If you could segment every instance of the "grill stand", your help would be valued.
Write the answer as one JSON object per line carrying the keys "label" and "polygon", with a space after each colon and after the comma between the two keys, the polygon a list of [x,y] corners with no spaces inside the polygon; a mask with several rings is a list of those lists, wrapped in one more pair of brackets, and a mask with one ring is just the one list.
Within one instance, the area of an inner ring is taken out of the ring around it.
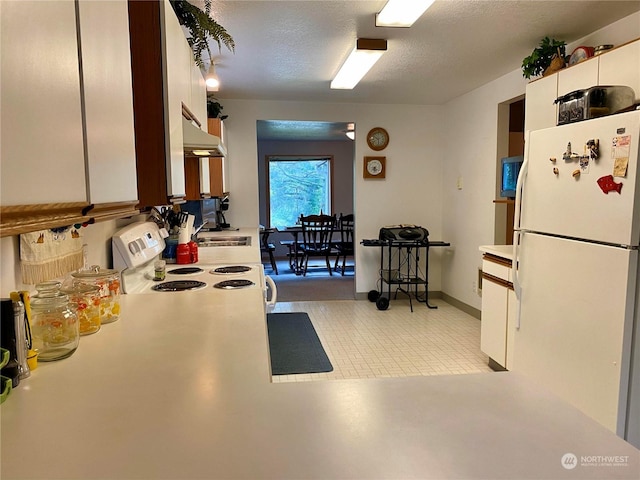
{"label": "grill stand", "polygon": [[[413,310],[412,297],[419,302],[425,303],[428,308],[436,310],[437,306],[429,304],[428,297],[429,247],[449,247],[450,243],[439,241],[430,241],[426,238],[419,240],[412,241],[378,240],[362,240],[361,244],[366,247],[379,247],[381,251],[380,266],[380,291],[373,290],[369,292],[369,300],[376,303],[378,310],[386,310],[389,306],[392,286],[395,286],[394,299],[396,299],[399,291],[409,296],[411,313]],[[425,258],[425,273],[424,278],[420,277],[419,270],[420,252],[424,248]],[[419,286],[424,286],[424,299],[419,293]],[[385,284],[387,292],[385,297],[384,289]],[[397,265],[396,269],[392,268]]]}

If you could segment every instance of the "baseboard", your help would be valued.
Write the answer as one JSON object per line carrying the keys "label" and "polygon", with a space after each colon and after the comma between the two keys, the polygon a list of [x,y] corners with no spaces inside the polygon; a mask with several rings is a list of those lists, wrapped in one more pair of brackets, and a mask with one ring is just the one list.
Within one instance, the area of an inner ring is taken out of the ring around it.
{"label": "baseboard", "polygon": [[468,314],[479,320],[481,319],[481,310],[475,308],[459,300],[444,293],[440,292],[441,294],[441,298],[445,301],[451,305]]}
{"label": "baseboard", "polygon": [[[440,291],[428,291],[428,298],[433,299],[441,299],[453,306],[466,313],[480,320],[481,316],[481,311],[444,293]],[[356,300],[368,300],[368,292],[357,292],[355,296]]]}

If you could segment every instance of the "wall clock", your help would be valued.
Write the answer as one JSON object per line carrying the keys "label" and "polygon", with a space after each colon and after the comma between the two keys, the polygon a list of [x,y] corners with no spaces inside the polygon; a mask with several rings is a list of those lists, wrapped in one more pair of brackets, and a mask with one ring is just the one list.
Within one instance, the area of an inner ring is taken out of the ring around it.
{"label": "wall clock", "polygon": [[364,159],[364,165],[363,178],[385,178],[386,157],[376,156],[377,157],[367,156]]}
{"label": "wall clock", "polygon": [[378,151],[382,150],[388,146],[389,140],[389,135],[387,131],[383,128],[379,127],[375,127],[368,132],[367,137],[367,143],[369,147],[373,150]]}

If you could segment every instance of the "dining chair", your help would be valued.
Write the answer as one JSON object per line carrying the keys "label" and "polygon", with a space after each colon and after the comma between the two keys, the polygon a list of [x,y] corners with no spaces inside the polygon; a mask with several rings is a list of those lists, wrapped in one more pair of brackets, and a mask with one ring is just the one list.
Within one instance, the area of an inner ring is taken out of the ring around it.
{"label": "dining chair", "polygon": [[274,254],[276,248],[274,243],[269,242],[269,237],[271,233],[277,232],[277,229],[271,228],[269,229],[263,229],[261,232],[261,254],[264,253],[268,254],[270,262],[272,269],[277,276],[278,274],[277,265]]}
{"label": "dining chair", "polygon": [[342,257],[341,273],[344,277],[346,265],[346,257],[354,255],[354,214],[348,214],[346,215],[340,214],[337,225],[340,233],[340,240],[334,243],[334,247],[338,252],[335,263],[334,270],[337,271],[340,258]]}
{"label": "dining chair", "polygon": [[300,221],[302,232],[302,242],[297,246],[302,256],[301,264],[303,277],[307,275],[308,261],[310,257],[325,257],[326,264],[330,275],[332,275],[331,263],[329,258],[333,250],[332,237],[336,224],[336,215],[320,215],[301,216]]}

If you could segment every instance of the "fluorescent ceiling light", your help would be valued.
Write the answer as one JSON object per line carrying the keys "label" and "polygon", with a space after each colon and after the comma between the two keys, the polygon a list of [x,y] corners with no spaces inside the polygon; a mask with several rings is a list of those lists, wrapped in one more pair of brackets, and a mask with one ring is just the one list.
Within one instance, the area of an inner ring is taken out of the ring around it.
{"label": "fluorescent ceiling light", "polygon": [[409,27],[433,4],[435,0],[389,0],[381,12],[376,15],[376,26],[389,27]]}
{"label": "fluorescent ceiling light", "polygon": [[378,60],[387,49],[387,41],[383,39],[357,39],[356,46],[342,66],[331,83],[331,89],[353,89],[355,86]]}

